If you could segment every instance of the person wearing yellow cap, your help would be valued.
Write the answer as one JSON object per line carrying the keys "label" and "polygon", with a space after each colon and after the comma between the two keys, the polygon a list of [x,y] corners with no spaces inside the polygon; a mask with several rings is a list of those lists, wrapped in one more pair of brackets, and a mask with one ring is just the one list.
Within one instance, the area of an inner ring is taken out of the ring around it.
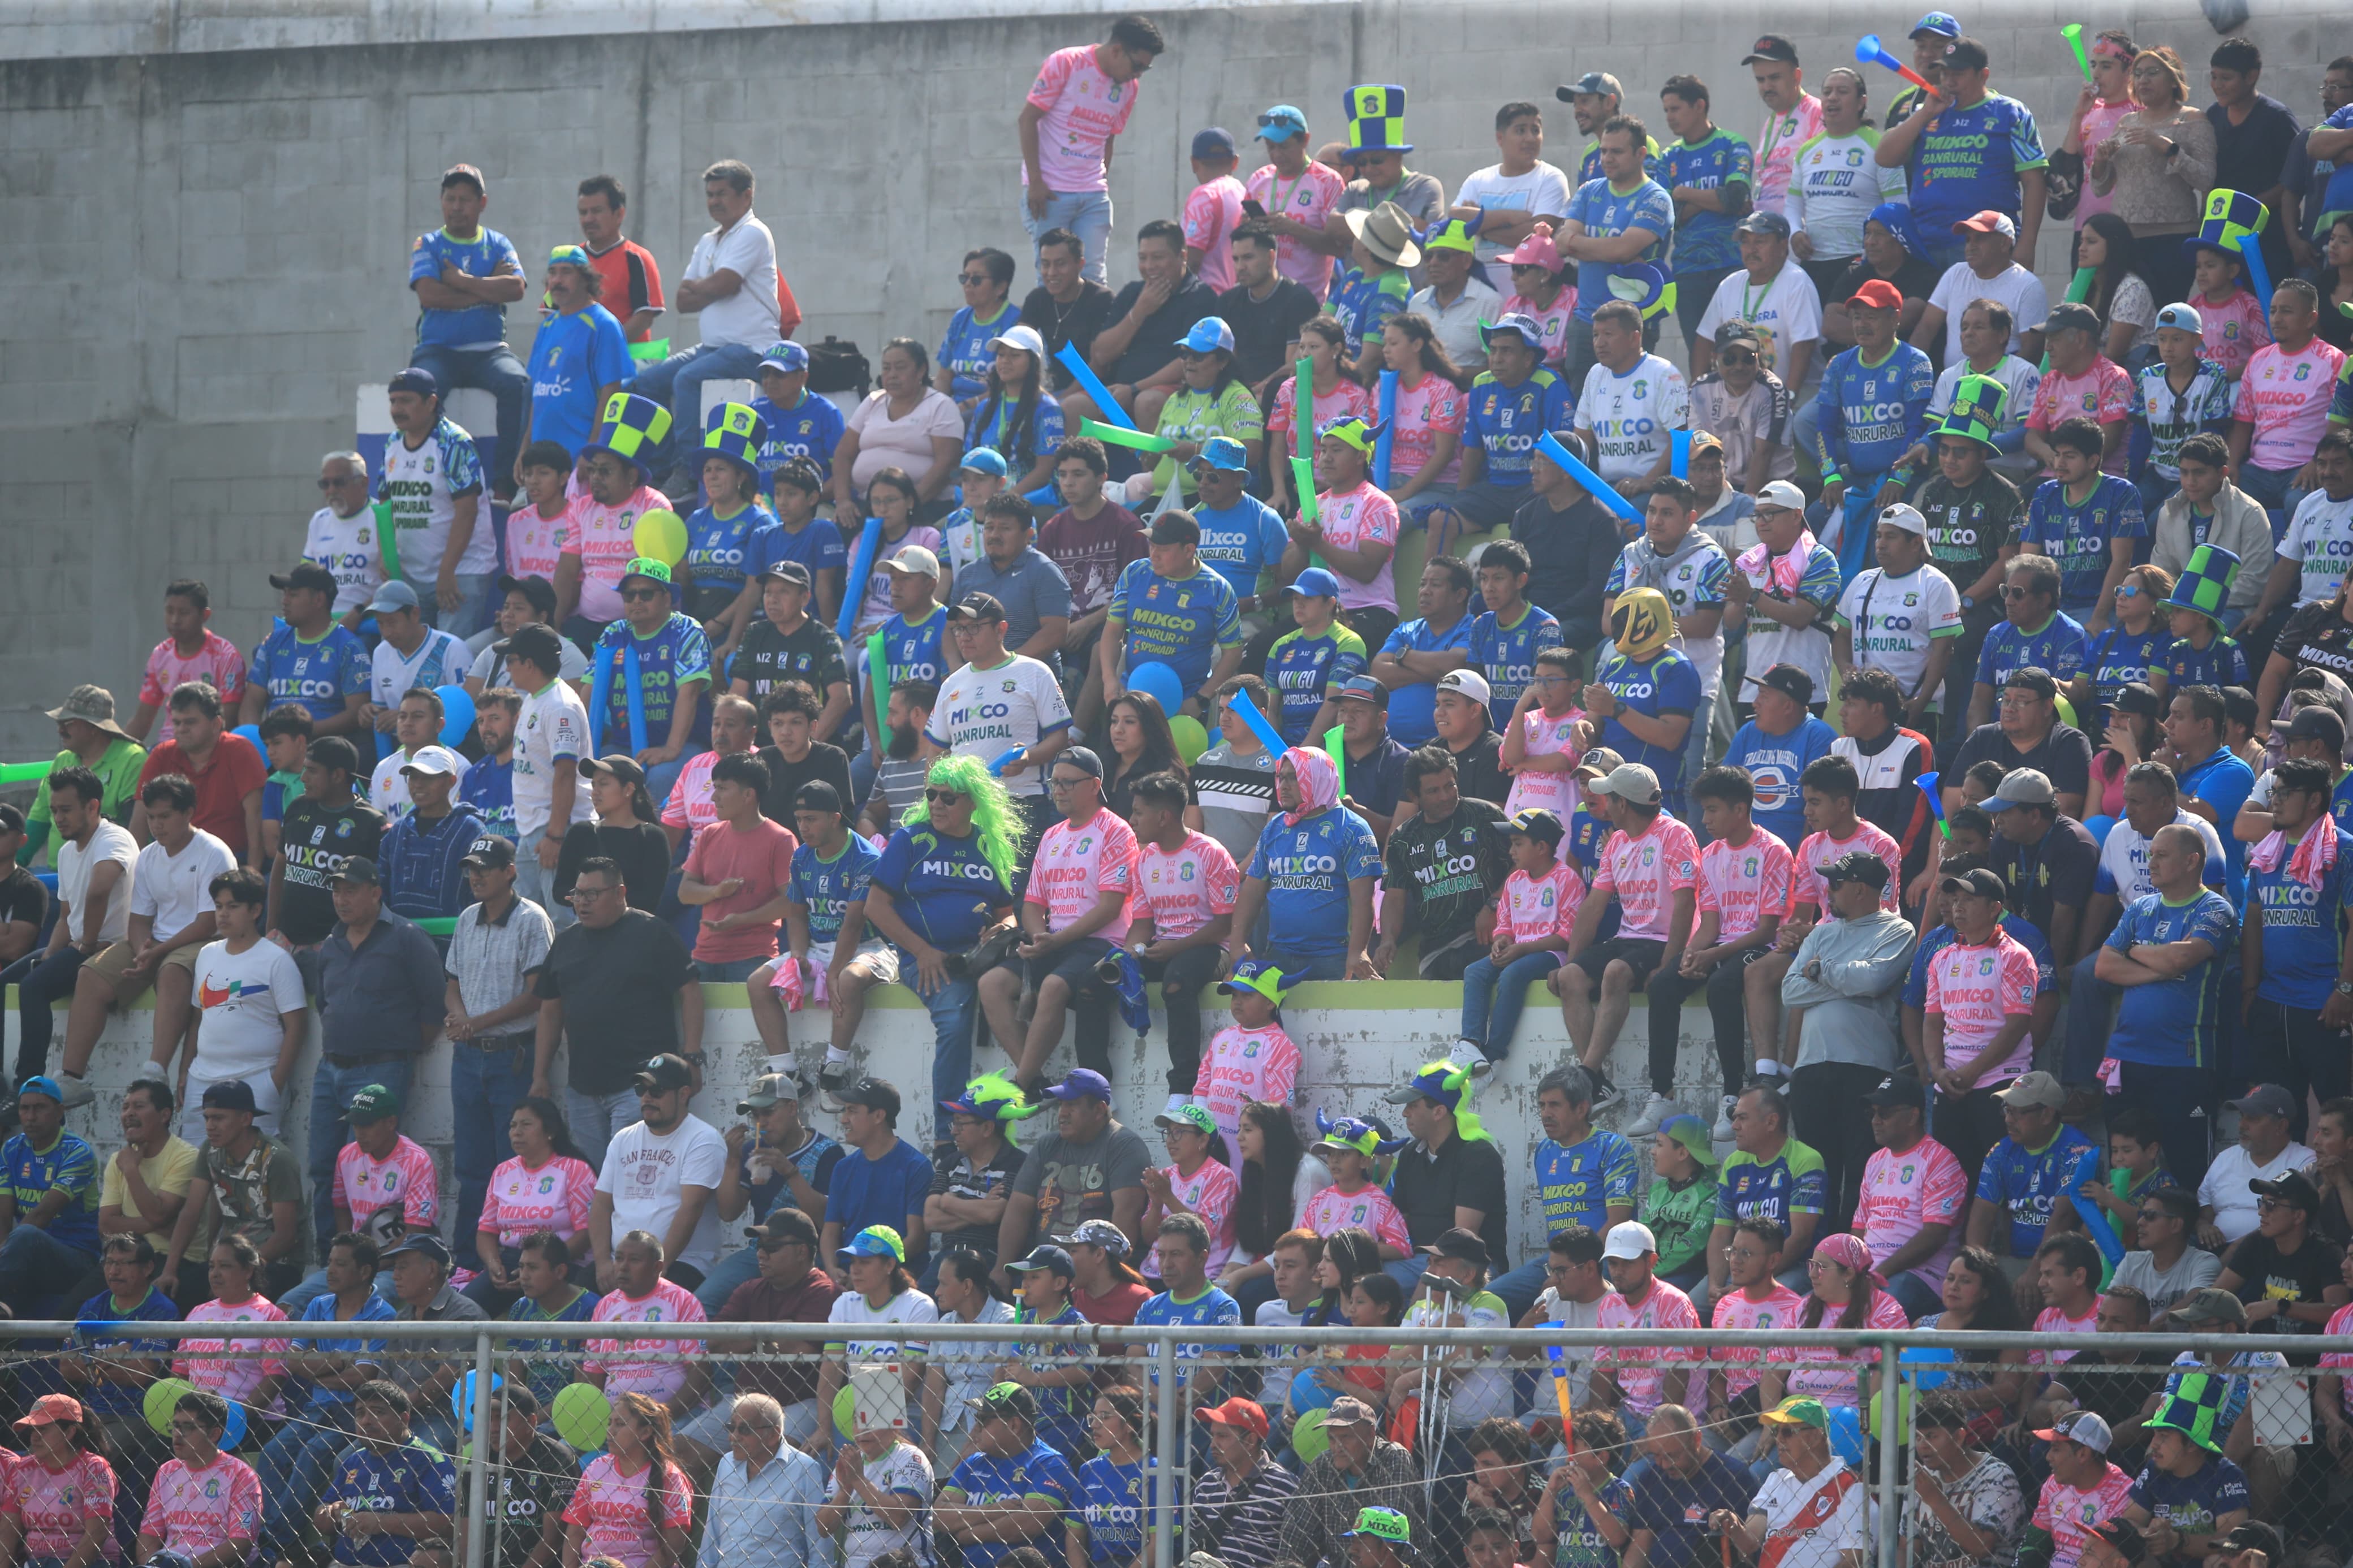
{"label": "person wearing yellow cap", "polygon": [[1778,1568],[1861,1568],[1871,1545],[1867,1511],[1869,1492],[1863,1479],[1831,1452],[1829,1413],[1820,1400],[1788,1398],[1759,1416],[1773,1438],[1779,1465],[1757,1493],[1746,1518],[1730,1510],[1714,1510],[1707,1521],[1738,1555],[1757,1555]]}
{"label": "person wearing yellow cap", "polygon": [[[709,746],[709,714],[704,700],[712,680],[710,645],[702,625],[675,608],[671,566],[662,561],[641,556],[630,560],[618,583],[624,618],[605,627],[596,643],[594,658],[609,666],[633,659],[638,672],[635,686],[646,743],[635,758],[647,771],[646,787],[654,799],[663,799],[683,767],[684,755]],[[631,681],[618,668],[610,681],[607,711],[589,715],[613,750],[627,748],[631,732]]]}

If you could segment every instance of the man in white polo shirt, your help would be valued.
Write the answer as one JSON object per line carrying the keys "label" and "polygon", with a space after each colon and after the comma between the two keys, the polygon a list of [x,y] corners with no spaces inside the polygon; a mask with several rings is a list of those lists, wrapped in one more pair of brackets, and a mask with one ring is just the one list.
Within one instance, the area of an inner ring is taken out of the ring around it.
{"label": "man in white polo shirt", "polygon": [[572,911],[551,892],[562,841],[570,824],[589,818],[587,793],[580,788],[577,763],[589,748],[587,714],[581,698],[560,676],[562,644],[557,633],[545,624],[531,624],[492,647],[507,661],[509,678],[524,695],[517,716],[512,758],[512,800],[518,839],[517,893],[544,909],[558,931],[572,923]]}
{"label": "man in white polo shirt", "polygon": [[1906,721],[1916,724],[1934,704],[1962,629],[1958,591],[1944,573],[1927,562],[1926,516],[1912,505],[1898,503],[1881,510],[1873,534],[1880,564],[1858,574],[1841,595],[1834,624],[1833,657],[1842,680],[1860,668],[1880,668],[1893,676],[1904,690]]}

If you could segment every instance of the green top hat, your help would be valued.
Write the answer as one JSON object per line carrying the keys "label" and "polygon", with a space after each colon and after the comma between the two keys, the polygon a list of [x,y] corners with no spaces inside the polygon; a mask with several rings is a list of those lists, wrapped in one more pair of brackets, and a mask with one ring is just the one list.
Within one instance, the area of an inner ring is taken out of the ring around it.
{"label": "green top hat", "polygon": [[1957,384],[1951,406],[1931,435],[1950,436],[1978,442],[1990,452],[1999,452],[1994,435],[2000,426],[2009,391],[2000,381],[1989,376],[1972,374],[1962,377]]}
{"label": "green top hat", "polygon": [[670,412],[651,399],[627,392],[616,392],[607,399],[592,440],[584,446],[584,451],[605,450],[638,467],[641,472],[650,475],[653,452],[669,435],[672,421]]}
{"label": "green top hat", "polygon": [[702,443],[704,458],[718,457],[745,471],[756,482],[759,477],[758,454],[767,437],[765,423],[749,405],[729,402],[713,408],[708,419]]}
{"label": "green top hat", "polygon": [[2164,1396],[2155,1413],[2144,1423],[2145,1428],[2165,1427],[2180,1433],[2198,1446],[2218,1455],[2222,1452],[2221,1416],[2229,1390],[2229,1379],[2206,1371],[2182,1373],[2174,1392]]}
{"label": "green top hat", "polygon": [[1403,86],[1391,84],[1364,84],[1352,87],[1345,95],[1345,110],[1348,116],[1347,146],[1348,152],[1384,151],[1402,153],[1413,151],[1413,144],[1405,140],[1404,115],[1408,91]]}
{"label": "green top hat", "polygon": [[2194,547],[2171,595],[2165,603],[2168,608],[2193,610],[2221,624],[2232,582],[2242,562],[2233,552],[2211,543],[2201,543]]}

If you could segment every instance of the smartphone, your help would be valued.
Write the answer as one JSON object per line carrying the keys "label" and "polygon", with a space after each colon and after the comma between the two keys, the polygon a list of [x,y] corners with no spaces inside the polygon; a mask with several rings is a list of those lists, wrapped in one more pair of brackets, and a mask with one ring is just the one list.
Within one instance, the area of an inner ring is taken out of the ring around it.
{"label": "smartphone", "polygon": [[1254,198],[1245,197],[1240,204],[1243,211],[1251,218],[1263,218],[1268,216],[1262,204]]}

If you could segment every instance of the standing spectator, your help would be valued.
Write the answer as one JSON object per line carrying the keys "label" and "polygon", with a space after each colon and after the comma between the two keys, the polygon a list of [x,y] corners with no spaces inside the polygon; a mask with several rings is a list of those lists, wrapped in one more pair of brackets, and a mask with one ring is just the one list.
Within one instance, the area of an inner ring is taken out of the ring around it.
{"label": "standing spectator", "polygon": [[1703,758],[1723,667],[1722,618],[1732,573],[1730,562],[1710,535],[1696,528],[1696,508],[1689,482],[1668,476],[1652,492],[1645,506],[1645,532],[1625,547],[1605,584],[1604,610],[1615,652],[1600,662],[1582,698],[1589,717],[1602,721],[1599,738],[1608,749],[1653,770],[1678,812],[1683,805],[1683,782]]}
{"label": "standing spectator", "polygon": [[602,299],[612,302],[607,307],[621,323],[631,343],[650,342],[653,328],[665,308],[659,267],[650,251],[625,237],[622,231],[627,214],[627,192],[613,175],[601,174],[581,181],[576,193],[575,215],[591,265],[604,280]]}
{"label": "standing spectator", "polygon": [[477,696],[477,734],[483,752],[459,781],[459,798],[480,817],[484,831],[504,838],[511,846],[516,842],[512,791],[516,722],[522,704],[522,694],[509,687],[490,687]]}
{"label": "standing spectator", "polygon": [[[301,559],[327,569],[339,582],[333,612],[347,629],[358,632],[367,601],[386,578],[378,520],[371,502],[371,489],[365,457],[355,451],[338,451],[323,456],[318,485],[326,500],[309,520]],[[166,619],[171,622],[170,594],[167,589]],[[184,656],[197,651],[182,647],[176,650]],[[197,627],[206,616],[198,616]]]}
{"label": "standing spectator", "polygon": [[[280,594],[280,623],[255,650],[239,711],[240,723],[258,723],[269,709],[290,702],[308,710],[319,737],[365,732],[360,710],[368,697],[370,652],[355,634],[335,622],[332,608],[340,586],[329,570],[304,559],[282,574],[271,574],[269,584]],[[71,698],[59,712],[69,719],[80,716]],[[103,720],[112,719],[111,699]],[[42,816],[37,800],[33,819]]]}
{"label": "standing spectator", "polygon": [[[838,1258],[849,1241],[872,1226],[884,1226],[902,1236],[908,1266],[920,1273],[929,1247],[923,1213],[934,1175],[933,1163],[895,1131],[902,1102],[896,1088],[884,1080],[866,1077],[836,1093],[841,1107],[842,1158],[834,1165],[827,1193],[819,1251],[824,1258]],[[847,1273],[840,1273],[836,1284],[847,1285]]]}
{"label": "standing spectator", "polygon": [[[1644,153],[1650,138],[1641,120],[1621,113],[1602,123],[1599,138],[1601,175],[1582,184],[1571,198],[1565,223],[1554,238],[1562,258],[1577,263],[1577,305],[1566,337],[1565,378],[1571,388],[1584,388],[1598,356],[1592,329],[1597,309],[1617,299],[1609,287],[1613,277],[1639,278],[1643,270],[1656,272],[1673,226],[1674,204],[1667,190],[1645,172]],[[1639,330],[1638,338],[1647,342],[1647,330]]]}
{"label": "standing spectator", "polygon": [[[2249,194],[2275,215],[2281,211],[2285,191],[2282,179],[2291,149],[2303,128],[2295,113],[2280,101],[2257,89],[2264,61],[2260,48],[2249,38],[2224,38],[2211,55],[2208,85],[2215,100],[2204,111],[2213,137],[2212,186]],[[2265,225],[2261,236],[2265,268],[2274,279],[2290,279],[2295,271],[2286,237],[2287,223],[2276,221]]]}
{"label": "standing spectator", "polygon": [[1947,268],[1960,260],[1961,245],[1947,237],[1969,214],[2009,219],[2021,260],[2031,268],[2046,207],[2048,162],[2032,113],[2021,102],[1989,90],[1989,59],[1984,44],[1964,35],[1945,45],[1939,90],[1933,98],[1923,98],[1905,122],[1888,129],[1874,154],[1879,166],[1907,169],[1911,205],[1933,261]]}
{"label": "standing spectator", "polygon": [[[628,337],[617,316],[602,302],[609,286],[606,274],[586,248],[565,244],[551,251],[546,266],[546,300],[554,313],[543,313],[533,342],[528,371],[532,383],[522,440],[504,444],[518,454],[534,441],[552,441],[574,458],[590,437],[607,398],[635,378]],[[521,484],[519,457],[515,482]]]}
{"label": "standing spectator", "polygon": [[84,1277],[99,1253],[100,1164],[90,1143],[65,1130],[61,1090],[54,1079],[37,1075],[26,1078],[16,1089],[19,1129],[0,1150],[5,1184],[0,1187],[0,1226],[6,1233],[0,1244],[0,1300],[21,1317],[36,1317]]}
{"label": "standing spectator", "polygon": [[2132,108],[2097,139],[2085,134],[2088,178],[2084,206],[2094,201],[2129,225],[2134,239],[2132,268],[2146,279],[2159,306],[2189,298],[2192,286],[2191,254],[2183,242],[2199,229],[2206,191],[2216,183],[2218,136],[2214,120],[2188,105],[2189,78],[2178,53],[2163,45],[2140,50],[2128,66]]}
{"label": "standing spectator", "polygon": [[1017,121],[1024,191],[1023,224],[1039,253],[1053,231],[1071,231],[1093,261],[1086,277],[1102,286],[1113,221],[1108,176],[1113,141],[1134,112],[1143,76],[1166,47],[1157,26],[1145,17],[1131,15],[1115,23],[1104,44],[1061,48],[1047,56]]}
{"label": "standing spectator", "polygon": [[[1107,320],[1086,352],[1088,360],[1105,381],[1113,396],[1145,429],[1156,426],[1163,405],[1180,380],[1179,354],[1194,324],[1215,314],[1216,294],[1204,280],[1185,270],[1184,230],[1166,218],[1147,222],[1138,232],[1136,245],[1138,278],[1117,293]],[[1061,400],[1070,420],[1105,415],[1083,391],[1064,392]]]}
{"label": "standing spectator", "polygon": [[1662,154],[1663,180],[1675,202],[1674,266],[1678,278],[1678,310],[1695,377],[1705,373],[1698,361],[1698,315],[1707,310],[1719,284],[1731,274],[1737,251],[1732,237],[1735,225],[1745,217],[1754,183],[1753,155],[1748,142],[1714,124],[1710,117],[1711,98],[1704,81],[1687,74],[1669,78],[1660,95],[1668,125],[1678,140]]}
{"label": "standing spectator", "polygon": [[670,509],[670,500],[651,483],[656,454],[671,424],[667,409],[650,398],[632,393],[608,402],[592,439],[580,451],[576,470],[580,489],[565,521],[554,583],[558,601],[555,621],[565,636],[583,647],[593,648],[601,631],[624,614],[619,577],[637,552],[633,540],[637,521],[649,511]]}
{"label": "standing spectator", "polygon": [[344,865],[353,858],[374,859],[387,826],[384,815],[353,793],[357,757],[351,742],[336,734],[311,741],[302,770],[303,795],[287,802],[281,824],[280,852],[272,867],[268,933],[295,950],[313,948],[325,939],[336,921],[332,888]]}
{"label": "standing spectator", "polygon": [[[774,239],[767,226],[753,213],[755,182],[751,168],[733,159],[716,162],[702,173],[705,208],[716,226],[697,239],[673,301],[681,312],[700,316],[700,344],[640,370],[634,382],[637,394],[670,408],[672,432],[698,430],[702,425],[702,390],[706,382],[755,377],[763,353],[799,323],[784,320],[791,296],[779,268]],[[669,447],[670,488],[691,492],[694,477],[685,441],[673,439]]]}
{"label": "standing spectator", "polygon": [[[1996,1117],[2011,1115],[2009,1093],[2022,1094],[2016,1115],[2038,1118],[2037,1099],[2016,1082],[2031,1064],[2032,1043],[2028,1035],[2039,979],[2033,957],[2000,924],[2008,892],[1999,873],[1981,868],[1940,879],[1955,941],[1932,960],[1927,978],[1926,1023],[1915,1066],[1941,1089],[1933,1127],[1939,1140],[1968,1169],[1980,1163],[1998,1140],[1990,1126]],[[1983,1226],[1972,1222],[1971,1245],[1985,1245],[1992,1228],[1989,1216]],[[2000,1096],[1993,1090],[2005,1083],[2011,1088]]]}
{"label": "standing spectator", "polygon": [[412,762],[436,752],[435,761],[448,768],[454,780],[469,770],[465,761],[436,742],[445,725],[446,705],[436,690],[426,686],[407,690],[389,715],[396,745],[385,749],[369,779],[366,793],[369,803],[391,821],[407,815],[415,805],[405,771]]}
{"label": "standing spectator", "polygon": [[2229,437],[2232,480],[2267,510],[2276,539],[2310,489],[2312,456],[2327,426],[2327,407],[2346,355],[2316,335],[2321,306],[2317,290],[2302,279],[2287,278],[2274,294],[2269,317],[2274,342],[2254,350],[2239,382]]}
{"label": "standing spectator", "polygon": [[1866,83],[1860,70],[1842,65],[1826,72],[1822,84],[1820,133],[1803,141],[1792,159],[1784,209],[1792,231],[1792,249],[1824,300],[1850,296],[1862,279],[1847,276],[1857,264],[1871,268],[1868,229],[1872,215],[1884,204],[1902,202],[1907,184],[1903,171],[1879,166],[1874,156],[1881,134],[1869,121]]}
{"label": "standing spectator", "polygon": [[233,643],[209,628],[209,592],[201,581],[178,578],[166,586],[164,603],[166,637],[151,650],[143,672],[139,699],[128,733],[132,741],[144,744],[155,717],[184,685],[201,684],[212,688],[219,703],[233,710],[240,705],[246,681],[246,662]]}
{"label": "standing spectator", "polygon": [[446,961],[446,1030],[452,1041],[451,1100],[456,1118],[454,1167],[459,1186],[454,1229],[460,1237],[477,1235],[496,1159],[497,1141],[531,1088],[530,1024],[539,1011],[533,979],[546,965],[553,939],[553,924],[540,908],[518,898],[514,846],[493,834],[474,837],[459,864],[473,902],[458,916]]}
{"label": "standing spectator", "polygon": [[248,1089],[266,1131],[275,1133],[285,1090],[291,1080],[309,1017],[304,984],[296,962],[284,947],[262,938],[267,884],[254,873],[233,871],[214,877],[206,888],[219,938],[200,950],[191,980],[199,1008],[193,1047],[184,1071],[190,1106],[182,1134],[194,1142],[205,1123],[198,1111],[212,1085],[234,1080],[262,1085],[261,1090]]}
{"label": "standing spectator", "polygon": [[[1692,933],[1699,852],[1689,828],[1664,812],[1656,774],[1641,764],[1628,763],[1586,785],[1614,829],[1603,845],[1589,897],[1579,910],[1569,941],[1567,962],[1551,976],[1573,1047],[1597,1084],[1596,1110],[1607,1109],[1622,1097],[1604,1068],[1624,1024],[1633,990],[1646,987],[1655,974],[1678,973]],[[1614,898],[1620,918],[1615,935],[1597,941]],[[1654,1099],[1665,1099],[1653,1083]]]}
{"label": "standing spectator", "polygon": [[[1373,924],[1373,884],[1382,866],[1378,848],[1365,820],[1338,804],[1336,771],[1324,752],[1302,747],[1286,752],[1274,764],[1274,795],[1280,821],[1270,816],[1249,859],[1224,950],[1229,960],[1248,953],[1271,961],[1291,980],[1374,977],[1368,953]],[[1261,913],[1266,916],[1265,936],[1257,935]]]}
{"label": "standing spectator", "polygon": [[1334,272],[1325,237],[1330,218],[1345,194],[1345,179],[1314,157],[1304,112],[1290,104],[1277,104],[1259,115],[1256,140],[1266,142],[1270,163],[1252,172],[1244,181],[1247,198],[1259,202],[1267,216],[1263,222],[1277,242],[1275,266],[1282,278],[1296,282],[1320,304],[1324,299]]}
{"label": "standing spectator", "polygon": [[387,830],[380,848],[386,908],[410,920],[450,919],[469,904],[461,861],[488,825],[473,806],[451,800],[459,777],[459,760],[444,747],[427,746],[401,767],[412,807]]}
{"label": "standing spectator", "polygon": [[[440,1032],[447,1013],[441,957],[431,940],[407,921],[385,910],[377,865],[365,856],[352,856],[334,873],[332,896],[338,922],[319,949],[318,1002],[322,1015],[321,1059],[314,1080],[311,1119],[311,1174],[319,1190],[332,1187],[343,1133],[345,1106],[360,1089],[382,1089],[396,1099],[412,1085],[413,1059],[429,1048]],[[322,1243],[332,1230],[318,1230]]]}
{"label": "standing spectator", "polygon": [[1130,563],[1145,557],[1147,547],[1140,521],[1128,509],[1110,500],[1104,491],[1109,462],[1103,445],[1092,437],[1079,437],[1067,439],[1055,456],[1055,482],[1066,503],[1039,531],[1039,550],[1060,570],[1069,585],[1071,620],[1060,648],[1066,659],[1084,659],[1092,681],[1094,643],[1101,635],[1118,578]]}
{"label": "standing spectator", "polygon": [[1596,454],[1595,471],[1628,499],[1639,498],[1672,473],[1672,431],[1689,428],[1688,387],[1681,373],[1661,356],[1644,352],[1645,330],[1637,306],[1613,299],[1602,303],[1583,328],[1587,363],[1574,417],[1576,431]]}
{"label": "standing spectator", "polygon": [[[2304,1096],[2308,1089],[2324,1104],[2353,1089],[2341,1053],[2325,1044],[2336,1032],[2323,1015],[2346,1011],[2336,984],[2347,967],[2339,924],[2349,899],[2348,875],[2353,872],[2353,841],[2330,814],[2335,769],[2330,763],[2291,758],[2271,772],[2272,831],[2247,853],[2247,919],[2241,942],[2241,964],[2248,1003],[2243,1022],[2257,1079],[2284,1086],[2297,1104],[2291,1132],[2304,1133]],[[2211,1061],[2214,1043],[2203,1027],[2193,1040],[2193,1061]],[[2185,996],[2170,985],[2163,1016],[2175,1017]],[[2180,1098],[2180,1086],[2170,1086],[2149,1098],[2158,1107]],[[2212,968],[2183,976],[2220,979]]]}
{"label": "standing spectator", "polygon": [[[403,576],[423,581],[431,574],[430,600],[420,603],[420,619],[464,639],[490,621],[491,584],[499,564],[494,533],[482,504],[485,495],[482,463],[472,437],[444,414],[443,383],[427,370],[412,367],[393,377],[387,399],[396,438],[388,441],[374,499],[387,508],[383,526],[391,531],[380,542],[400,562]],[[496,487],[511,490],[517,456],[501,437],[504,462],[491,475]],[[519,426],[524,416],[518,406],[512,418]],[[527,396],[528,381],[518,384]],[[502,431],[509,421],[501,410]]]}
{"label": "standing spectator", "polygon": [[700,1285],[718,1256],[718,1214],[711,1200],[721,1180],[727,1150],[719,1133],[688,1110],[691,1086],[699,1075],[683,1057],[666,1052],[647,1059],[632,1079],[641,1120],[613,1132],[601,1160],[588,1229],[599,1285],[616,1284],[623,1268],[617,1256],[631,1237],[642,1233],[657,1241],[657,1258],[669,1260],[664,1278],[690,1289]]}
{"label": "standing spectator", "polygon": [[723,756],[710,772],[715,820],[697,832],[686,859],[678,896],[682,903],[703,910],[694,952],[697,971],[704,982],[742,981],[776,956],[793,857],[799,845],[790,830],[762,814],[760,802],[768,782],[765,766],[757,758],[739,753]]}
{"label": "standing spectator", "polygon": [[[148,753],[140,775],[141,792],[166,774],[188,779],[195,792],[190,816],[195,828],[221,841],[241,863],[261,868],[261,798],[268,770],[259,748],[245,737],[227,733],[227,713],[222,697],[209,685],[192,679],[174,688],[169,698],[173,735]],[[134,837],[143,843],[153,836],[142,803],[133,805],[129,825]]]}
{"label": "standing spectator", "polygon": [[[1441,746],[1430,745],[1408,753],[1400,767],[1400,808],[1386,845],[1379,942],[1372,956],[1377,972],[1390,974],[1401,942],[1417,942],[1414,974],[1396,978],[1456,979],[1484,952],[1477,939],[1477,918],[1499,892],[1510,869],[1498,830],[1506,821],[1498,804],[1463,795],[1455,757]],[[1365,706],[1351,700],[1348,711]]]}
{"label": "standing spectator", "polygon": [[1796,49],[1785,37],[1767,34],[1758,36],[1741,63],[1749,67],[1767,116],[1754,142],[1757,182],[1753,205],[1761,210],[1783,211],[1793,182],[1799,151],[1823,132],[1823,101],[1803,89],[1803,73]]}
{"label": "standing spectator", "polygon": [[586,822],[590,809],[577,763],[593,753],[586,712],[577,692],[559,677],[564,642],[547,626],[522,627],[492,648],[507,661],[509,678],[523,694],[518,715],[512,766],[512,797],[517,837],[518,892],[541,907],[559,927],[569,922],[573,914],[554,897],[554,876],[566,833],[575,822]]}
{"label": "standing spectator", "polygon": [[1458,189],[1450,217],[1465,224],[1464,239],[1475,237],[1477,261],[1498,261],[1535,233],[1539,223],[1556,228],[1568,214],[1573,187],[1566,173],[1543,159],[1544,124],[1540,108],[1534,102],[1516,100],[1502,105],[1495,113],[1494,137],[1501,161],[1468,175]]}

